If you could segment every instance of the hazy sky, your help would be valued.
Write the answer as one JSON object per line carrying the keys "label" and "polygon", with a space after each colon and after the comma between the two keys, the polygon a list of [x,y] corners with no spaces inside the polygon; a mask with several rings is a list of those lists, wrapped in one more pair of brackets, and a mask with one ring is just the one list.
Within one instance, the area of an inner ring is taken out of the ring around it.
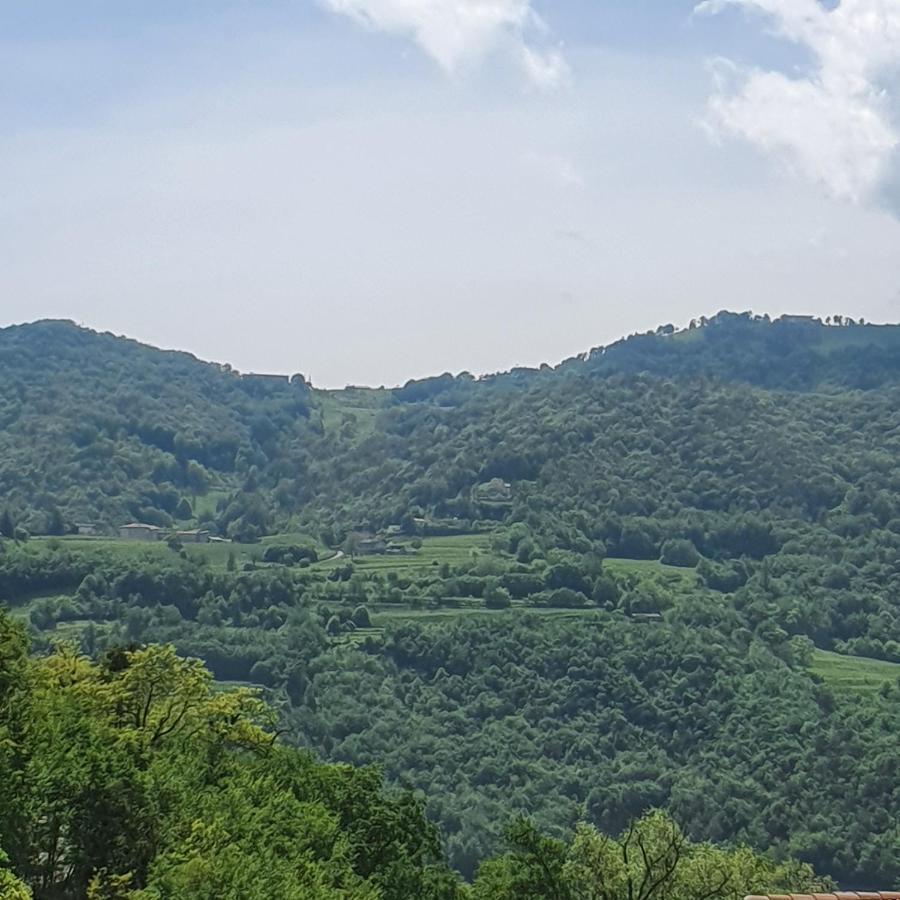
{"label": "hazy sky", "polygon": [[561,359],[632,332],[725,309],[849,314],[875,321],[900,320],[899,0],[551,0],[0,0],[0,325],[57,316],[258,371],[304,372],[319,386],[394,383],[444,370],[482,372]]}

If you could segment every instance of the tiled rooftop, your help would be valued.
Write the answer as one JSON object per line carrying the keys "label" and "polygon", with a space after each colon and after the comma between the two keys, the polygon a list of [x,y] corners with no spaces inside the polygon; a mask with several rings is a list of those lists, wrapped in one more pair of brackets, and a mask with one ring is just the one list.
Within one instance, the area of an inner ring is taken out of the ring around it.
{"label": "tiled rooftop", "polygon": [[744,900],[900,900],[900,892],[837,892],[833,893],[791,894],[749,895]]}

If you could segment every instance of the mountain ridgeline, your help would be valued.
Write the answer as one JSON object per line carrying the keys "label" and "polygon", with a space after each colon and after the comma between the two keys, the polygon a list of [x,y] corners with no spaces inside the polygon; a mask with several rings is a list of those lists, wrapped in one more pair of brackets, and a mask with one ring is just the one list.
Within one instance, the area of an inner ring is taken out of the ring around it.
{"label": "mountain ridgeline", "polygon": [[[681,332],[667,326],[538,370],[522,369],[479,379],[447,375],[411,382],[395,390],[316,391],[302,377],[242,375],[226,365],[203,363],[187,353],[163,351],[57,320],[0,329],[0,495],[18,523],[38,534],[85,520],[113,527],[130,518],[157,524],[203,516],[206,526],[248,538],[284,529],[292,519],[329,521],[340,530],[366,518],[389,519],[403,506],[444,515],[461,511],[468,520],[479,516],[469,503],[472,489],[493,477],[534,485],[554,478],[578,458],[596,461],[594,482],[607,479],[592,413],[606,420],[617,411],[609,399],[625,401],[636,437],[652,452],[657,441],[683,440],[688,431],[708,432],[715,426],[748,428],[767,403],[833,417],[842,396],[854,391],[852,403],[877,413],[878,400],[891,397],[900,380],[900,326],[862,325],[836,315],[834,325],[796,316],[774,321],[745,314],[723,313]],[[573,427],[548,454],[542,440],[520,441],[514,419],[532,420],[541,415],[545,433],[568,421]],[[690,405],[671,423],[659,422],[654,407]],[[793,438],[785,434],[744,434],[752,451],[766,453],[762,438]],[[430,478],[435,452],[451,464],[444,479]],[[720,424],[705,403],[739,411]],[[841,490],[828,481],[810,514]],[[239,491],[250,507],[229,510],[228,494]],[[769,508],[772,499],[755,491],[750,506]],[[666,477],[678,460],[662,459],[653,465]],[[809,446],[790,455],[810,453],[810,465],[819,463],[817,448]],[[484,434],[483,446],[471,447],[476,429]],[[508,421],[496,419],[497,411],[515,409]],[[383,470],[383,478],[370,478],[372,468]],[[340,489],[349,477],[353,490]]]}

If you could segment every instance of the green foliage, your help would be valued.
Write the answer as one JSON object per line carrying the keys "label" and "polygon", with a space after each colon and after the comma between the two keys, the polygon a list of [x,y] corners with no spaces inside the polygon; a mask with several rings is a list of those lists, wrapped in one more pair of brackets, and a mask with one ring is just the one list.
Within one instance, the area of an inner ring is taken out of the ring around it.
{"label": "green foliage", "polygon": [[[338,646],[307,668],[308,688],[288,715],[289,726],[309,745],[322,748],[331,758],[358,764],[381,763],[390,779],[425,792],[430,816],[441,826],[452,864],[468,875],[497,847],[503,822],[524,811],[553,836],[562,836],[583,817],[606,833],[616,833],[648,809],[662,806],[688,825],[692,840],[738,841],[802,859],[846,882],[893,884],[900,876],[893,847],[893,806],[900,798],[886,758],[893,754],[893,735],[900,727],[897,685],[863,698],[830,692],[809,676],[805,657],[785,634],[770,644],[741,627],[737,614],[714,599],[684,601],[660,622],[644,624],[597,611],[571,618],[514,613],[446,620],[397,620],[360,651]],[[857,794],[846,785],[864,781],[870,810],[860,828]]]}
{"label": "green foliage", "polygon": [[690,841],[670,818],[657,810],[630,824],[618,838],[607,837],[589,825],[579,825],[569,846],[541,835],[529,822],[521,821],[509,829],[505,838],[510,848],[505,855],[482,865],[473,889],[473,900],[516,900],[523,897],[538,900],[655,900],[738,900],[751,893],[805,892],[823,891],[828,887],[809,867],[790,862],[777,864],[744,847],[725,849]]}
{"label": "green foliage", "polygon": [[436,833],[412,798],[386,796],[377,771],[320,765],[298,751],[276,746],[268,728],[272,717],[253,691],[215,691],[210,674],[198,661],[181,659],[167,646],[112,651],[94,665],[65,646],[47,657],[26,661],[21,633],[0,613],[4,639],[0,670],[5,693],[0,711],[0,837],[19,881],[0,867],[2,896],[29,897],[22,883],[29,885],[37,900],[80,896],[142,900],[153,898],[273,897],[372,900],[394,900],[414,896],[432,900],[456,900],[463,890],[441,859]]}
{"label": "green foliage", "polygon": [[[5,900],[31,900],[32,895],[27,886],[10,872],[4,868],[0,868],[0,896]],[[0,850],[0,867],[7,860]]]}
{"label": "green foliage", "polygon": [[303,562],[317,562],[318,554],[314,547],[284,544],[272,544],[265,549],[262,559],[266,562],[293,565]]}
{"label": "green foliage", "polygon": [[[54,321],[0,331],[0,596],[31,629],[44,661],[26,662],[21,629],[0,615],[0,777],[0,842],[37,896],[204,897],[223,884],[236,896],[454,897],[459,890],[415,801],[383,798],[380,779],[269,747],[263,711],[245,692],[218,694],[203,671],[168,651],[139,649],[144,642],[171,644],[181,656],[200,656],[220,682],[253,682],[271,690],[285,734],[341,764],[380,764],[391,783],[421,791],[453,865],[468,875],[500,844],[503,823],[525,813],[535,820],[508,833],[509,853],[483,866],[476,889],[497,896],[601,896],[598,871],[617,897],[639,876],[613,864],[630,834],[673,834],[666,819],[635,819],[659,806],[689,825],[689,885],[667,881],[667,897],[689,900],[702,873],[738,865],[703,842],[738,842],[804,860],[846,881],[890,883],[900,877],[896,849],[898,690],[891,663],[900,663],[900,505],[900,329],[785,322],[722,313],[687,332],[643,334],[560,365],[484,378],[441,376],[388,391],[315,392],[300,379],[261,379]],[[168,526],[191,520],[245,545],[139,546],[62,537],[78,520],[110,531],[128,519]],[[753,880],[777,887],[805,887],[805,869],[778,874],[742,857]],[[383,531],[392,552],[359,557],[357,533]],[[52,647],[61,638],[76,642],[101,663]],[[306,534],[348,552],[327,558]]]}
{"label": "green foliage", "polygon": [[[78,328],[67,322],[47,321],[0,330],[0,485],[9,508],[0,518],[0,534],[11,538],[9,513],[30,531],[41,533],[51,516],[51,533],[58,533],[58,520],[95,522],[111,528],[136,520],[168,526],[173,517],[190,518],[191,508],[183,494],[201,494],[214,485],[233,490],[241,486],[252,465],[264,466],[281,453],[301,452],[310,427],[311,400],[308,387],[301,380],[245,378],[225,367],[204,363],[187,354],[161,352],[134,342]],[[246,502],[223,512],[223,530],[250,515]]]}
{"label": "green foliage", "polygon": [[700,562],[700,556],[692,542],[686,539],[669,539],[662,544],[660,561],[667,565],[693,568]]}

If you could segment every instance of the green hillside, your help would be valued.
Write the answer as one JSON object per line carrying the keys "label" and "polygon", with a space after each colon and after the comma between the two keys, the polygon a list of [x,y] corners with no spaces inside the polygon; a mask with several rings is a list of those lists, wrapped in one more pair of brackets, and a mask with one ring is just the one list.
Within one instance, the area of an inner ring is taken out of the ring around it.
{"label": "green hillside", "polygon": [[[153,643],[202,659],[220,685],[254,685],[264,692],[286,745],[307,747],[332,763],[381,767],[389,789],[413,790],[443,842],[417,857],[444,884],[444,862],[471,882],[486,859],[496,875],[516,821],[528,817],[560,854],[569,853],[579,821],[613,836],[655,807],[667,809],[695,841],[742,842],[780,858],[798,858],[849,886],[882,887],[900,878],[896,844],[898,692],[893,666],[900,663],[900,377],[897,327],[779,321],[724,313],[683,332],[664,328],[550,367],[479,378],[445,375],[387,389],[314,390],[301,378],[261,378],[56,321],[0,330],[0,600],[29,631],[32,650],[41,656],[67,640],[96,662]],[[117,526],[130,520],[210,531],[215,544],[120,541]],[[100,535],[81,539],[70,533],[75,522],[93,522]],[[172,857],[159,871],[187,878]],[[140,860],[142,884],[157,876]],[[350,865],[341,878],[369,877]]]}
{"label": "green hillside", "polygon": [[69,322],[47,321],[0,330],[0,491],[6,505],[27,528],[40,532],[61,532],[78,520],[112,527],[135,519],[163,525],[180,518],[193,519],[193,509],[186,508],[212,492],[230,491],[244,484],[252,472],[288,455],[306,439],[311,411],[310,392],[302,377],[273,379],[241,375],[224,366],[201,362],[189,354],[163,351],[128,340],[79,328]]}

